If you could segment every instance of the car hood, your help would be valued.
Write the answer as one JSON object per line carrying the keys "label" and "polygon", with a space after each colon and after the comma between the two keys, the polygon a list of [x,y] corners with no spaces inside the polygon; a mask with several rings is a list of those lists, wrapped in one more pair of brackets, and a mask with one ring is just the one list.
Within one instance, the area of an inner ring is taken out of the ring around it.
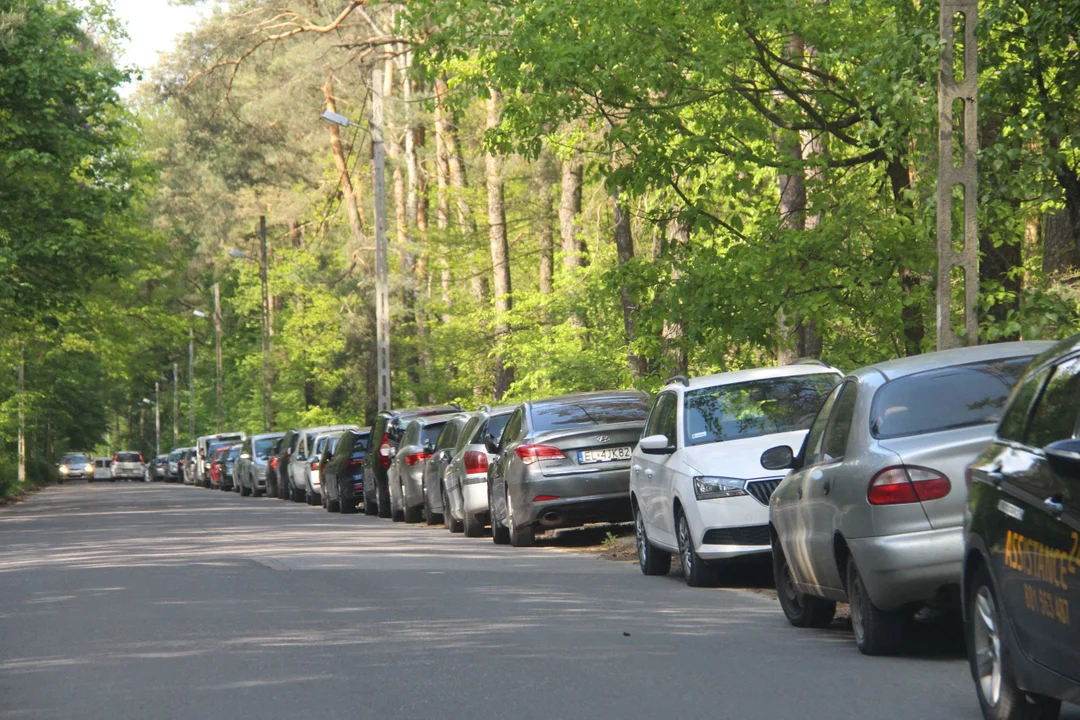
{"label": "car hood", "polygon": [[683,462],[690,468],[703,475],[713,475],[746,479],[785,475],[786,471],[767,470],[761,466],[761,455],[768,449],[782,445],[790,446],[794,453],[798,453],[807,431],[801,430],[791,432],[771,434],[757,437],[688,447],[683,450]]}

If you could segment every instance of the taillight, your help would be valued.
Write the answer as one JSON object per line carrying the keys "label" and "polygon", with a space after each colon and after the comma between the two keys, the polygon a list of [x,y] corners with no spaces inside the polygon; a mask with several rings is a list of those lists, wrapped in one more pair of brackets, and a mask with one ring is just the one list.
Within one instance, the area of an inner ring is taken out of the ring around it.
{"label": "taillight", "polygon": [[141,454],[139,455],[140,459],[140,464],[145,464],[145,461],[142,455]]}
{"label": "taillight", "polygon": [[389,443],[389,437],[388,433],[384,433],[378,452],[381,464],[383,468],[388,468],[390,464],[390,455],[391,447]]}
{"label": "taillight", "polygon": [[408,466],[412,466],[422,461],[431,458],[433,453],[422,451],[420,452],[406,455],[406,463]]}
{"label": "taillight", "polygon": [[559,496],[543,495],[539,495],[534,498],[534,501],[539,502],[558,500],[560,499]]}
{"label": "taillight", "polygon": [[525,465],[530,465],[542,460],[566,459],[560,449],[554,447],[541,445],[527,445],[516,448],[515,452]]}
{"label": "taillight", "polygon": [[318,459],[316,459],[311,461],[310,466],[309,466],[311,470],[318,470],[319,468],[319,463]]}
{"label": "taillight", "polygon": [[871,480],[867,493],[868,502],[873,505],[886,505],[905,504],[945,498],[951,490],[951,484],[948,478],[939,472],[925,468],[912,466],[892,466],[879,471]]}
{"label": "taillight", "polygon": [[488,470],[488,458],[486,452],[476,451],[467,451],[463,457],[466,474],[471,474],[486,473]]}
{"label": "taillight", "polygon": [[118,458],[119,458],[118,454],[117,454],[113,456],[112,461],[114,463],[118,462],[119,461]]}
{"label": "taillight", "polygon": [[361,467],[364,461],[363,458],[350,458],[346,463],[346,467]]}
{"label": "taillight", "polygon": [[272,469],[276,469],[278,464],[278,458],[279,457],[275,456],[270,459],[269,467]]}

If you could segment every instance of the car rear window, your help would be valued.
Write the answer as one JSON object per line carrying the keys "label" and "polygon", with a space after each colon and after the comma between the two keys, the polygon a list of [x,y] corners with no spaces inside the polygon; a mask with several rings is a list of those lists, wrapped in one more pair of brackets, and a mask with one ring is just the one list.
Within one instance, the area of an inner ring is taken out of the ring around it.
{"label": "car rear window", "polygon": [[995,424],[999,422],[1009,395],[1033,356],[1024,356],[941,368],[896,379],[880,387],[874,397],[870,416],[872,435],[880,439],[922,434],[984,424]]}
{"label": "car rear window", "polygon": [[647,399],[643,397],[623,397],[599,398],[563,403],[533,406],[530,425],[534,430],[541,431],[568,429],[579,427],[628,422],[644,422],[648,413]]}
{"label": "car rear window", "polygon": [[684,393],[684,420],[687,444],[691,446],[758,437],[771,434],[804,430],[809,428],[828,393],[842,379],[838,374],[817,373],[812,375],[771,378],[711,387],[691,391]]}
{"label": "car rear window", "polygon": [[278,438],[265,438],[263,439],[258,439],[254,441],[254,451],[256,456],[261,457],[266,457],[271,454],[272,451],[278,440]]}
{"label": "car rear window", "polygon": [[141,462],[139,454],[131,452],[122,452],[117,454],[116,458],[116,462],[125,463],[136,463]]}
{"label": "car rear window", "polygon": [[441,423],[425,425],[421,428],[420,433],[419,445],[429,445],[434,446],[437,441],[438,437],[446,423]]}
{"label": "car rear window", "polygon": [[366,451],[370,441],[370,435],[366,434],[362,435],[356,435],[354,441],[354,447],[353,449],[354,453],[361,450]]}

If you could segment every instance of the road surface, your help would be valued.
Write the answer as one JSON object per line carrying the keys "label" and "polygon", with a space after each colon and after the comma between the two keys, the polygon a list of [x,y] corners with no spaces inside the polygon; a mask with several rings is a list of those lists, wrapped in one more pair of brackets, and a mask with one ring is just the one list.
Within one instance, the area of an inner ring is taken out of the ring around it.
{"label": "road surface", "polygon": [[343,516],[298,504],[179,486],[135,483],[54,486],[0,513],[0,718],[131,719],[537,718],[917,719],[978,720],[978,708],[962,652],[951,642],[933,644],[899,658],[873,659],[859,655],[847,628],[804,632],[788,626],[773,598],[735,588],[690,589],[677,577],[645,578],[635,566],[550,548],[523,550],[359,515]]}

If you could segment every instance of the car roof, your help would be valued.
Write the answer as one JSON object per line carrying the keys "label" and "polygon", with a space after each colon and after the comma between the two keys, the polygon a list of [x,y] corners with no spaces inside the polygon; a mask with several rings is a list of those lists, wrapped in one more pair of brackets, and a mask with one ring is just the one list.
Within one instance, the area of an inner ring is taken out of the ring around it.
{"label": "car roof", "polygon": [[249,436],[249,439],[253,440],[266,439],[277,439],[284,436],[286,434],[283,432],[274,432],[270,433],[262,433]]}
{"label": "car roof", "polygon": [[440,405],[422,406],[381,411],[380,415],[397,418],[407,415],[428,414],[442,414],[458,412],[462,409],[454,404],[448,404],[444,405]]}
{"label": "car roof", "polygon": [[841,371],[833,367],[823,364],[796,363],[790,365],[738,370],[697,377],[688,380],[688,384],[677,382],[670,383],[663,389],[675,389],[694,390],[767,379],[829,374],[844,375]]}
{"label": "car roof", "polygon": [[463,412],[457,412],[422,416],[410,419],[408,422],[416,422],[422,425],[437,423],[444,423],[457,418],[461,418],[467,421],[474,413],[461,411]]}
{"label": "car roof", "polygon": [[606,399],[629,399],[634,398],[647,399],[648,397],[644,392],[635,390],[608,390],[577,393],[535,400],[525,401],[533,407],[573,403],[587,400]]}
{"label": "car roof", "polygon": [[852,374],[859,377],[875,372],[880,372],[886,379],[891,380],[929,370],[990,360],[1039,355],[1054,346],[1053,341],[1021,341],[1017,342],[999,343],[953,349],[928,353],[891,360],[862,368]]}

